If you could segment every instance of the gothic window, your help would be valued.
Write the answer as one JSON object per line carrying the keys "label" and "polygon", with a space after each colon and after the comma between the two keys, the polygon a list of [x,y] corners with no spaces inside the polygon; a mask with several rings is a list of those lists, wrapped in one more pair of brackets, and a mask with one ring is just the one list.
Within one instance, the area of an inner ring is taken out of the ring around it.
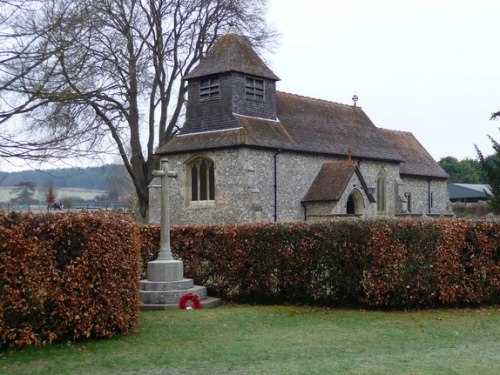
{"label": "gothic window", "polygon": [[264,80],[256,78],[247,77],[246,80],[245,87],[245,91],[246,99],[259,100],[264,100]]}
{"label": "gothic window", "polygon": [[384,171],[380,169],[380,171],[377,178],[377,210],[380,212],[386,211],[386,176]]}
{"label": "gothic window", "polygon": [[211,160],[204,158],[199,158],[190,163],[189,167],[190,171],[191,193],[191,201],[202,201],[215,200],[215,187],[214,168],[214,164]]}
{"label": "gothic window", "polygon": [[219,78],[217,77],[211,77],[213,78],[209,78],[201,80],[200,85],[200,100],[206,100],[219,98],[220,90],[219,82]]}

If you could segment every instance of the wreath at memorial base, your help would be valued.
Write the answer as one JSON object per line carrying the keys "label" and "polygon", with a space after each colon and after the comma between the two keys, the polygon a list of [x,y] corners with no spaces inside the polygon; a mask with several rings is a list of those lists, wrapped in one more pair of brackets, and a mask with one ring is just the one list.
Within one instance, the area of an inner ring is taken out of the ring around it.
{"label": "wreath at memorial base", "polygon": [[201,309],[201,304],[199,296],[195,294],[191,293],[188,293],[180,297],[179,302],[179,308],[182,309]]}

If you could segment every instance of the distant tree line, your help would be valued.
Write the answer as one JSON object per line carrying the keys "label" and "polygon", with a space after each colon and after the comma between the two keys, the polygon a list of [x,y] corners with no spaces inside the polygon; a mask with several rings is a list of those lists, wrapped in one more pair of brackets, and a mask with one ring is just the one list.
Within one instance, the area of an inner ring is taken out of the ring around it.
{"label": "distant tree line", "polygon": [[28,180],[36,186],[41,187],[49,186],[52,183],[55,187],[62,188],[78,188],[102,190],[109,190],[111,185],[117,185],[124,189],[130,189],[130,185],[128,175],[123,165],[117,165],[111,164],[99,167],[55,169],[47,170],[34,170],[6,173],[0,171],[0,186],[19,186],[17,185]]}
{"label": "distant tree line", "polygon": [[[120,165],[106,165],[101,167],[56,169],[41,171],[27,171],[7,173],[0,173],[0,186],[9,188],[11,197],[9,201],[4,200],[0,211],[13,209],[17,207],[35,205],[46,204],[47,209],[60,209],[64,207],[70,209],[76,207],[111,207],[118,204],[124,204],[130,207],[134,206],[133,189],[124,166]],[[79,195],[69,196],[65,195],[61,197],[57,192],[59,188],[73,188],[85,190],[103,190],[102,194],[96,196],[90,200]]]}
{"label": "distant tree line", "polygon": [[447,156],[439,160],[438,164],[450,175],[450,182],[457,183],[466,183],[481,184],[486,183],[486,180],[480,162],[477,160],[466,158],[462,160],[458,160],[457,158],[451,156]]}

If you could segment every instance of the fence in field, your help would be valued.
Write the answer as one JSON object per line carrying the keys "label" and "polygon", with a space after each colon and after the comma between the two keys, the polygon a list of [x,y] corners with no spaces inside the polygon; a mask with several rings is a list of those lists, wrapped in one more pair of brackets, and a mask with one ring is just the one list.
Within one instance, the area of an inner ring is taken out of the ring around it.
{"label": "fence in field", "polygon": [[128,204],[121,202],[86,202],[75,204],[66,205],[62,204],[55,204],[49,207],[46,203],[41,202],[37,203],[22,203],[0,202],[0,212],[31,212],[35,213],[50,212],[63,212],[72,211],[70,212],[87,211],[112,210],[117,210],[126,211],[130,210],[130,206]]}

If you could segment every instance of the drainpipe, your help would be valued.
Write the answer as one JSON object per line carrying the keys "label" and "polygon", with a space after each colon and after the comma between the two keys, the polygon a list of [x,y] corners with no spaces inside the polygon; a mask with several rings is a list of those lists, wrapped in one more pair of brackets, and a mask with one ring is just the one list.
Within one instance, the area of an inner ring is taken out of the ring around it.
{"label": "drainpipe", "polygon": [[431,181],[432,180],[428,179],[428,215],[432,214],[431,213]]}
{"label": "drainpipe", "polygon": [[277,202],[278,196],[277,173],[277,157],[281,152],[280,148],[279,150],[278,148],[274,154],[274,222],[278,222],[278,200]]}

